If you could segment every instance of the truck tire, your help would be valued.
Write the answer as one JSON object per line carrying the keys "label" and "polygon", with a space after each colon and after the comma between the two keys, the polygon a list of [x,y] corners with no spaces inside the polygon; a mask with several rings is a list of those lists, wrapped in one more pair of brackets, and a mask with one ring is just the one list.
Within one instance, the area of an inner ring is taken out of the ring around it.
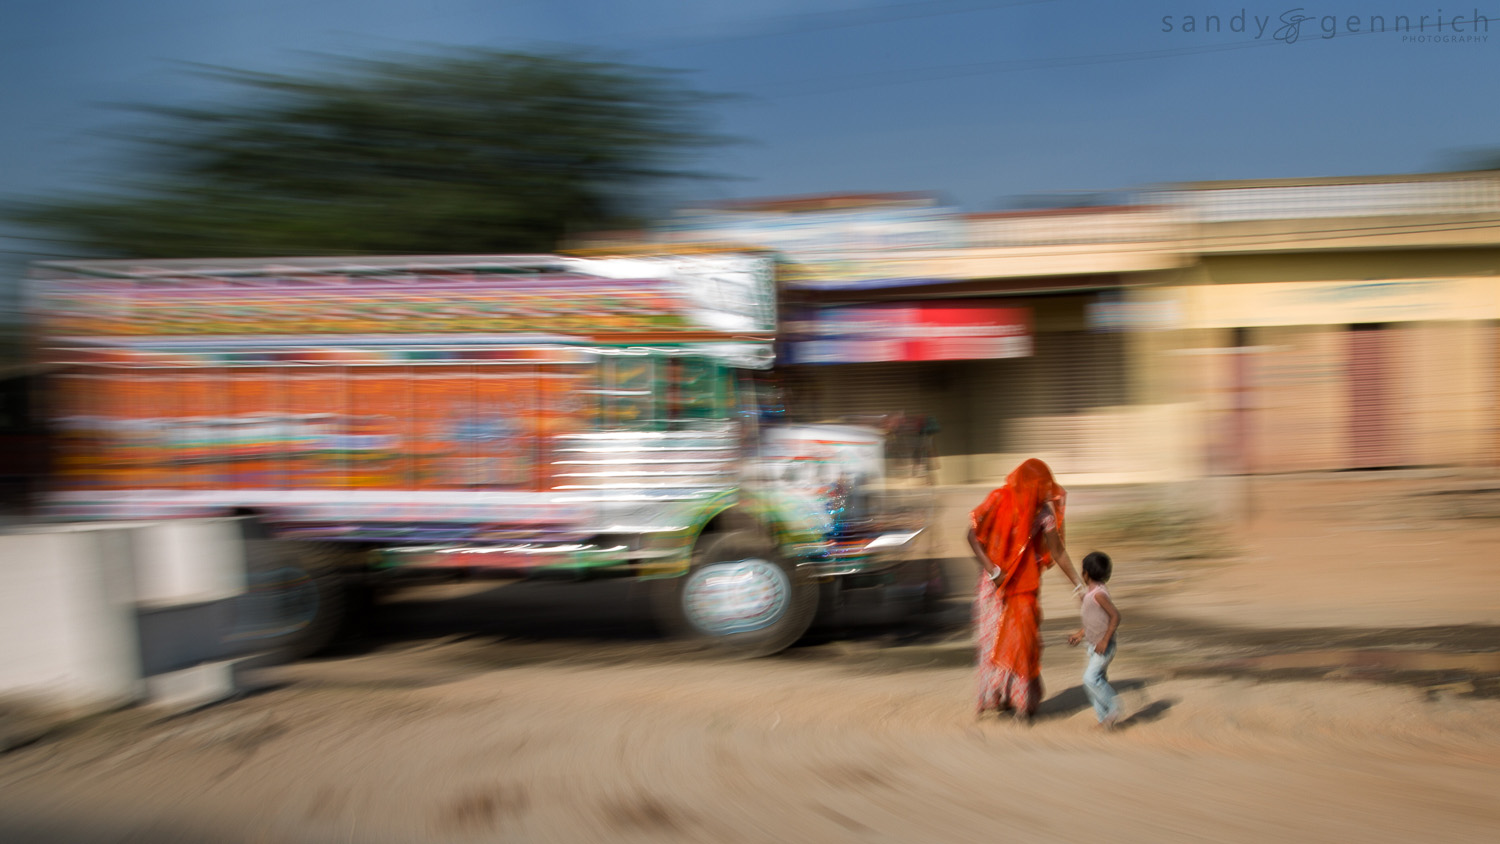
{"label": "truck tire", "polygon": [[251,610],[242,622],[242,637],[249,648],[262,651],[270,662],[286,662],[314,655],[331,645],[344,629],[354,605],[345,577],[349,551],[330,544],[261,539],[246,542],[250,585]]}
{"label": "truck tire", "polygon": [[694,551],[692,566],[685,575],[657,582],[653,599],[658,619],[668,632],[736,657],[749,658],[779,653],[802,637],[811,625],[818,606],[819,592],[817,584],[797,571],[778,551],[774,542],[760,530],[738,529],[701,538]]}

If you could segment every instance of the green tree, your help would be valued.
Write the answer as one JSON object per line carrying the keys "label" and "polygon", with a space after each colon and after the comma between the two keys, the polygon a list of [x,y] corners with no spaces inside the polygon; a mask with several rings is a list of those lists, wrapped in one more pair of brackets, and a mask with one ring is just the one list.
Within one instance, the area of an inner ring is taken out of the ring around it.
{"label": "green tree", "polygon": [[638,213],[651,188],[671,179],[696,175],[683,168],[693,155],[725,140],[703,131],[705,107],[716,98],[688,88],[671,72],[554,55],[468,50],[429,56],[373,60],[342,59],[326,72],[294,76],[210,70],[245,95],[208,108],[145,107],[149,127],[135,139],[127,183],[115,192],[27,202],[9,208],[8,218],[70,242],[82,252],[121,257],[210,257],[336,254],[506,253],[552,250],[569,233],[623,225]]}

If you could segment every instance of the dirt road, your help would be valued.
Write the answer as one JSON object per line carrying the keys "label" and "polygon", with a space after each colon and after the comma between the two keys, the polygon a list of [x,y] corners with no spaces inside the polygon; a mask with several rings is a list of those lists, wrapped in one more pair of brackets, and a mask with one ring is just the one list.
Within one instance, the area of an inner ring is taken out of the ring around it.
{"label": "dirt road", "polygon": [[[1151,558],[1147,550],[1120,547],[1116,597],[1127,617],[1113,677],[1132,715],[1121,732],[1095,730],[1077,679],[1083,656],[1062,642],[1072,623],[1061,579],[1049,583],[1044,712],[1031,728],[973,714],[965,630],[928,623],[883,632],[825,633],[775,659],[728,663],[657,639],[641,597],[622,584],[470,584],[419,589],[382,608],[373,636],[338,656],[259,672],[255,694],[173,719],[138,710],[108,715],[0,757],[0,840],[129,842],[704,841],[746,842],[1127,841],[1494,841],[1500,831],[1500,586],[1477,550],[1500,536],[1486,517],[1390,519],[1390,506],[1414,514],[1428,487],[1454,486],[1452,478],[1384,487],[1310,481],[1234,530],[1234,556],[1213,562]],[[1350,552],[1303,554],[1322,534],[1353,537]],[[1396,556],[1409,546],[1432,549],[1421,569]]]}

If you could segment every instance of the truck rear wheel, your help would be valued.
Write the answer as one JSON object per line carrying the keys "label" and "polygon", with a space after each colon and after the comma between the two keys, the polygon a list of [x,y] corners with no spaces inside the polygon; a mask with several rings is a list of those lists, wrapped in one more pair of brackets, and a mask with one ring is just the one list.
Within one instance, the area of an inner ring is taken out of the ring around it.
{"label": "truck rear wheel", "polygon": [[797,641],[810,626],[818,606],[818,586],[785,560],[768,537],[754,529],[740,529],[703,538],[694,552],[692,566],[686,575],[658,582],[654,599],[657,616],[670,632],[738,657],[756,657],[777,653]]}
{"label": "truck rear wheel", "polygon": [[317,654],[335,641],[358,605],[358,596],[351,592],[345,576],[349,551],[331,544],[260,539],[246,542],[249,587],[237,637],[250,649],[263,650],[274,662],[289,661]]}

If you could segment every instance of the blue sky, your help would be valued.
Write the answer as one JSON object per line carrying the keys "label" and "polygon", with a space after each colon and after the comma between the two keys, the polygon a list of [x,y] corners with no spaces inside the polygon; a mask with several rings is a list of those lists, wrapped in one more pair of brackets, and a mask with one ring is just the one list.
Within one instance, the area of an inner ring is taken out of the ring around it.
{"label": "blue sky", "polygon": [[[695,199],[843,191],[934,190],[968,211],[1001,207],[1021,195],[1112,190],[1165,181],[1409,172],[1439,169],[1457,152],[1500,145],[1500,5],[1404,0],[1315,4],[1230,2],[1053,0],[505,0],[9,0],[0,7],[0,195],[42,194],[98,184],[118,161],[106,136],[123,121],[109,103],[174,102],[223,96],[225,92],[183,73],[188,62],[264,71],[316,67],[319,54],[356,55],[457,45],[521,48],[575,45],[609,50],[622,60],[685,70],[697,88],[743,96],[715,109],[716,128],[746,141],[704,160],[705,168],[738,178],[702,187]],[[1496,19],[1483,43],[1407,42],[1398,34],[1345,34],[1348,17],[1429,16],[1427,34],[1436,35],[1434,18],[1471,17],[1475,9]],[[1296,44],[1272,39],[1283,15],[1299,7],[1309,17]],[[1183,17],[1219,15],[1221,32],[1182,32]],[[1230,33],[1228,20],[1244,10],[1252,32]],[[1323,39],[1319,23],[1335,14],[1337,38]],[[1255,16],[1277,21],[1256,39]]]}

